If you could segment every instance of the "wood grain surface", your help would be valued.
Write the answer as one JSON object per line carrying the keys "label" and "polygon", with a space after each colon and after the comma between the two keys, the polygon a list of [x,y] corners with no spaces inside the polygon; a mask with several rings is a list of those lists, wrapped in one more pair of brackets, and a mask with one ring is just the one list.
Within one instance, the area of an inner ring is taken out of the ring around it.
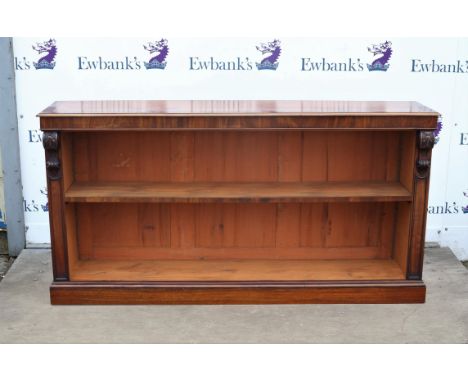
{"label": "wood grain surface", "polygon": [[391,201],[408,201],[412,199],[412,194],[399,183],[395,182],[335,182],[295,183],[291,182],[249,183],[210,182],[206,183],[167,183],[103,182],[74,183],[65,193],[65,202],[159,202],[175,202],[198,203],[221,202],[266,203],[305,202],[336,202]]}
{"label": "wood grain surface", "polygon": [[400,163],[405,169],[411,162],[411,158],[401,151],[407,141],[413,142],[414,132],[408,131],[326,131],[257,132],[235,131],[221,132],[217,131],[141,132],[86,132],[80,133],[62,132],[62,136],[72,136],[73,152],[70,158],[75,182],[236,182],[366,182],[370,181],[401,182],[410,191],[412,186],[407,173],[399,169]]}
{"label": "wood grain surface", "polygon": [[152,304],[367,304],[424,303],[426,286],[420,281],[404,281],[344,282],[233,282],[203,282],[169,283],[171,282],[149,283],[85,282],[53,283],[50,289],[51,297],[51,303],[56,305],[77,304],[85,305],[100,304],[125,304],[129,305]]}
{"label": "wood grain surface", "polygon": [[61,101],[55,102],[40,113],[39,116],[84,115],[98,116],[115,115],[122,116],[126,115],[147,116],[172,115],[207,116],[215,115],[238,116],[261,115],[307,115],[311,114],[334,115],[350,115],[354,114],[375,115],[384,115],[388,116],[408,114],[413,115],[439,115],[435,111],[416,102],[396,101],[322,101],[300,100],[197,100],[133,101],[106,101]]}
{"label": "wood grain surface", "polygon": [[107,260],[94,260],[80,261],[75,267],[71,281],[273,281],[290,281],[307,280],[311,281],[328,280],[398,280],[405,279],[405,276],[396,262],[390,259],[371,260],[269,260],[160,260],[156,261],[146,260],[129,260],[125,261]]}

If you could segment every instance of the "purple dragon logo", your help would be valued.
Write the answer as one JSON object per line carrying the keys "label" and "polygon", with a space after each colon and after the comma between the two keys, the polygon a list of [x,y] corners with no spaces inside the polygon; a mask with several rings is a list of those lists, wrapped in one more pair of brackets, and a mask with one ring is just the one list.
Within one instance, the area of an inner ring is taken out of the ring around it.
{"label": "purple dragon logo", "polygon": [[[44,212],[48,212],[49,210],[48,202],[47,200],[46,204],[41,204],[41,207]],[[43,188],[39,190],[42,195],[48,196],[47,188]]]}
{"label": "purple dragon logo", "polygon": [[143,45],[144,49],[150,52],[151,57],[149,61],[144,63],[146,69],[165,69],[167,64],[166,59],[169,51],[168,42],[166,39],[161,39],[160,41],[150,42],[149,41],[147,45]]}
{"label": "purple dragon logo", "polygon": [[389,67],[388,61],[389,61],[393,52],[391,46],[393,45],[388,40],[383,43],[379,44],[374,44],[368,47],[368,51],[372,53],[374,57],[374,59],[372,63],[367,65],[368,71],[386,71]]}
{"label": "purple dragon logo", "polygon": [[440,116],[437,123],[437,127],[433,134],[435,139],[434,143],[437,144],[439,142],[440,138],[440,133],[443,127],[442,120]]}
{"label": "purple dragon logo", "polygon": [[[466,206],[462,206],[461,208],[464,214],[467,214],[468,212],[468,203]],[[463,195],[468,198],[468,190],[466,191],[465,192],[464,190]]]}
{"label": "purple dragon logo", "polygon": [[40,57],[38,61],[33,63],[36,69],[54,69],[55,65],[55,59],[57,52],[56,42],[54,38],[49,40],[42,43],[37,43],[31,47],[39,54],[47,53],[41,57]]}
{"label": "purple dragon logo", "polygon": [[276,39],[271,42],[265,43],[261,43],[260,46],[256,46],[256,49],[262,53],[262,55],[267,55],[261,62],[256,64],[258,70],[276,70],[279,64],[278,60],[281,53],[281,44],[280,40]]}

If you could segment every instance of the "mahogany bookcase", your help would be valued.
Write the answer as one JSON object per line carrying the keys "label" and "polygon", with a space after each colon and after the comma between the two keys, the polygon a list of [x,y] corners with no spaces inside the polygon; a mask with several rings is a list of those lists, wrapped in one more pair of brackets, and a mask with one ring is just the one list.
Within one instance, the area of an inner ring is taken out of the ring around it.
{"label": "mahogany bookcase", "polygon": [[52,304],[251,304],[298,303],[420,303],[425,301],[425,286],[422,280],[423,253],[431,153],[439,113],[414,102],[287,101],[69,101],[56,102],[39,114],[46,160],[54,280],[50,290]]}

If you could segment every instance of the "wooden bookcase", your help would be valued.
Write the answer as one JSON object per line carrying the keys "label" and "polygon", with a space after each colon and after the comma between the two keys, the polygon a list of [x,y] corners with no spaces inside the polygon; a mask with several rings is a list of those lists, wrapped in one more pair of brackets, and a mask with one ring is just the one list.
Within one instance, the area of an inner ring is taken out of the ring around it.
{"label": "wooden bookcase", "polygon": [[264,101],[72,101],[55,103],[40,113],[46,158],[54,279],[51,289],[52,304],[253,304],[286,303],[419,303],[425,300],[422,266],[431,151],[439,113],[413,102]]}

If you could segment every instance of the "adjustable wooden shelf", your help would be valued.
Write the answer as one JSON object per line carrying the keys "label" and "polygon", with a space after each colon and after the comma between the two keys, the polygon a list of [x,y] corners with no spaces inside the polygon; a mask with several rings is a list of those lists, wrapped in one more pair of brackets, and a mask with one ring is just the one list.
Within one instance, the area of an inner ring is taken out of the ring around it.
{"label": "adjustable wooden shelf", "polygon": [[52,304],[259,304],[282,303],[421,303],[425,298],[422,267],[431,152],[438,113],[413,102],[264,101],[85,101],[81,102],[56,102],[39,114],[46,156],[54,279],[51,289]]}

